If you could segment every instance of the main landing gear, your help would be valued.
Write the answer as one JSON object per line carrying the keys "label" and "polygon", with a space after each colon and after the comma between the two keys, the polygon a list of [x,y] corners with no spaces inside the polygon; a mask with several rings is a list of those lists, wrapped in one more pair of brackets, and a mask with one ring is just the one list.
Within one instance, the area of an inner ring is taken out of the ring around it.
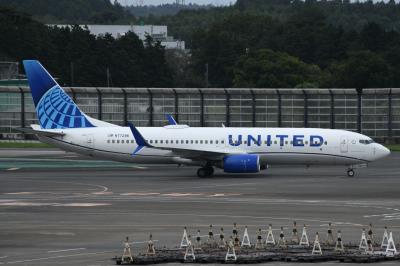
{"label": "main landing gear", "polygon": [[212,176],[214,172],[214,168],[210,166],[206,166],[208,167],[203,167],[198,169],[197,174],[198,177],[208,177]]}

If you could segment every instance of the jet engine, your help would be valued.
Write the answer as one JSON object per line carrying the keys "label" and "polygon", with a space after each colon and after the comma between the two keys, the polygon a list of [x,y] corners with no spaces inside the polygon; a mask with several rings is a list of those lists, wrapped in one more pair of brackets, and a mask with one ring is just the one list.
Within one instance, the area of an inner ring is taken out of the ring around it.
{"label": "jet engine", "polygon": [[223,162],[223,166],[224,172],[231,173],[256,173],[260,171],[260,159],[258,155],[248,154],[239,154],[235,155],[228,155],[224,157]]}

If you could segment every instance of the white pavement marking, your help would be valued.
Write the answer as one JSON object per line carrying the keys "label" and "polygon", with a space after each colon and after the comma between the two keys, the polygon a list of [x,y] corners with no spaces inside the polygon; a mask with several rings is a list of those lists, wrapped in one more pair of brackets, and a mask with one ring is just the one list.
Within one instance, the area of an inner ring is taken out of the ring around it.
{"label": "white pavement marking", "polygon": [[166,194],[160,194],[163,196],[179,197],[195,196],[201,196],[205,194],[199,193],[168,193]]}
{"label": "white pavement marking", "polygon": [[148,169],[148,167],[140,166],[130,166],[133,168],[140,169],[144,169],[142,170],[147,169]]}
{"label": "white pavement marking", "polygon": [[43,231],[39,231],[38,234],[45,235],[49,235],[64,236],[75,236],[76,234],[72,232],[53,232]]}
{"label": "white pavement marking", "polygon": [[119,195],[124,196],[147,196],[160,195],[160,193],[150,192],[130,192],[126,193],[122,193]]}
{"label": "white pavement marking", "polygon": [[47,257],[31,259],[14,261],[5,262],[8,264],[13,264],[29,262],[46,260],[62,258],[74,257],[81,256],[96,255],[98,254],[113,253],[117,251],[115,250],[111,251],[94,252],[90,253],[83,253],[67,255],[63,255]]}
{"label": "white pavement marking", "polygon": [[399,220],[400,218],[400,212],[397,212],[393,213],[387,213],[381,214],[367,215],[362,216],[365,218],[380,217],[382,221]]}
{"label": "white pavement marking", "polygon": [[46,206],[59,207],[90,207],[105,206],[109,206],[113,204],[107,203],[63,203],[65,204],[59,203],[41,203],[33,202],[13,201],[6,201],[4,202],[0,202],[0,206],[8,206],[23,207],[27,206],[38,207]]}
{"label": "white pavement marking", "polygon": [[[64,184],[81,185],[94,187],[102,189],[100,190],[102,191],[93,192],[86,195],[94,194],[111,193],[109,192],[108,191],[108,187],[101,185],[87,183],[69,182],[53,182],[52,180],[52,183]],[[60,198],[64,198],[66,197],[62,197]]]}
{"label": "white pavement marking", "polygon": [[[138,241],[134,242],[129,242],[132,244],[144,244],[149,242],[147,241]],[[161,240],[153,240],[153,242],[158,242]]]}
{"label": "white pavement marking", "polygon": [[7,169],[9,171],[13,171],[21,169],[19,168],[11,168]]}
{"label": "white pavement marking", "polygon": [[87,248],[73,248],[75,249],[70,249],[58,250],[48,251],[48,253],[52,253],[67,252],[80,250],[84,250]]}
{"label": "white pavement marking", "polygon": [[7,256],[4,256],[0,257],[0,259],[3,259],[9,257]]}

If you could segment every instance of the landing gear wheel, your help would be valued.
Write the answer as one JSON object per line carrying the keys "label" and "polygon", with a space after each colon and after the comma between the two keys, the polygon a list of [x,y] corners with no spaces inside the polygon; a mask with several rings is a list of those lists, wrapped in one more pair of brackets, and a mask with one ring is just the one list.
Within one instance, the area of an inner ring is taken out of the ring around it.
{"label": "landing gear wheel", "polygon": [[200,177],[208,177],[213,175],[214,171],[213,167],[202,167],[204,168],[199,168],[197,172],[197,176]]}
{"label": "landing gear wheel", "polygon": [[347,172],[348,177],[354,177],[355,173],[353,169],[349,169]]}
{"label": "landing gear wheel", "polygon": [[207,172],[206,168],[199,168],[197,172],[197,176],[200,177],[205,177],[207,176]]}

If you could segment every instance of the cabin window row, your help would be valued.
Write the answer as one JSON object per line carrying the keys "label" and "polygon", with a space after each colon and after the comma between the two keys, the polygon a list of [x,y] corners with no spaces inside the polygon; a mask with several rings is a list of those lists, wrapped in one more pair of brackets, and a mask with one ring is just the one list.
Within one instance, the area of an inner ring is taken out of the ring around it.
{"label": "cabin window row", "polygon": [[121,139],[123,140],[117,139],[118,140],[113,139],[113,140],[108,139],[107,142],[107,143],[111,143],[115,144],[113,143],[122,144],[126,144],[124,143],[128,144],[132,143],[132,144],[136,142],[133,140],[127,140]]}
{"label": "cabin window row", "polygon": [[[220,141],[216,140],[169,140],[150,140],[149,143],[152,144],[204,144],[224,144],[223,140]],[[112,139],[114,140],[107,139],[107,143],[127,144],[134,143],[136,142],[133,140],[126,140],[122,139],[122,140],[117,139],[117,140]],[[247,145],[247,141],[242,141],[240,144],[244,144]],[[278,144],[278,143],[277,139],[272,143],[276,145]],[[268,145],[268,141],[265,140],[263,144]],[[285,145],[289,145],[289,141],[285,141]],[[305,141],[304,144],[308,146],[308,141]],[[239,142],[237,141],[236,140],[235,145],[239,144]],[[327,145],[327,141],[325,141],[323,145]],[[290,144],[293,145],[293,141],[290,141]],[[318,145],[318,142],[313,143]]]}
{"label": "cabin window row", "polygon": [[149,143],[152,144],[224,144],[224,140],[218,141],[220,140],[150,140]]}
{"label": "cabin window row", "polygon": [[[224,144],[224,140],[219,141],[217,140],[150,140],[149,143],[152,144],[198,144]],[[118,140],[113,139],[113,140],[108,139],[107,142],[107,143],[111,143],[115,144],[115,143],[119,144],[123,144],[125,143],[127,144],[132,143],[132,144],[136,142],[133,140],[123,140],[116,139]]]}

